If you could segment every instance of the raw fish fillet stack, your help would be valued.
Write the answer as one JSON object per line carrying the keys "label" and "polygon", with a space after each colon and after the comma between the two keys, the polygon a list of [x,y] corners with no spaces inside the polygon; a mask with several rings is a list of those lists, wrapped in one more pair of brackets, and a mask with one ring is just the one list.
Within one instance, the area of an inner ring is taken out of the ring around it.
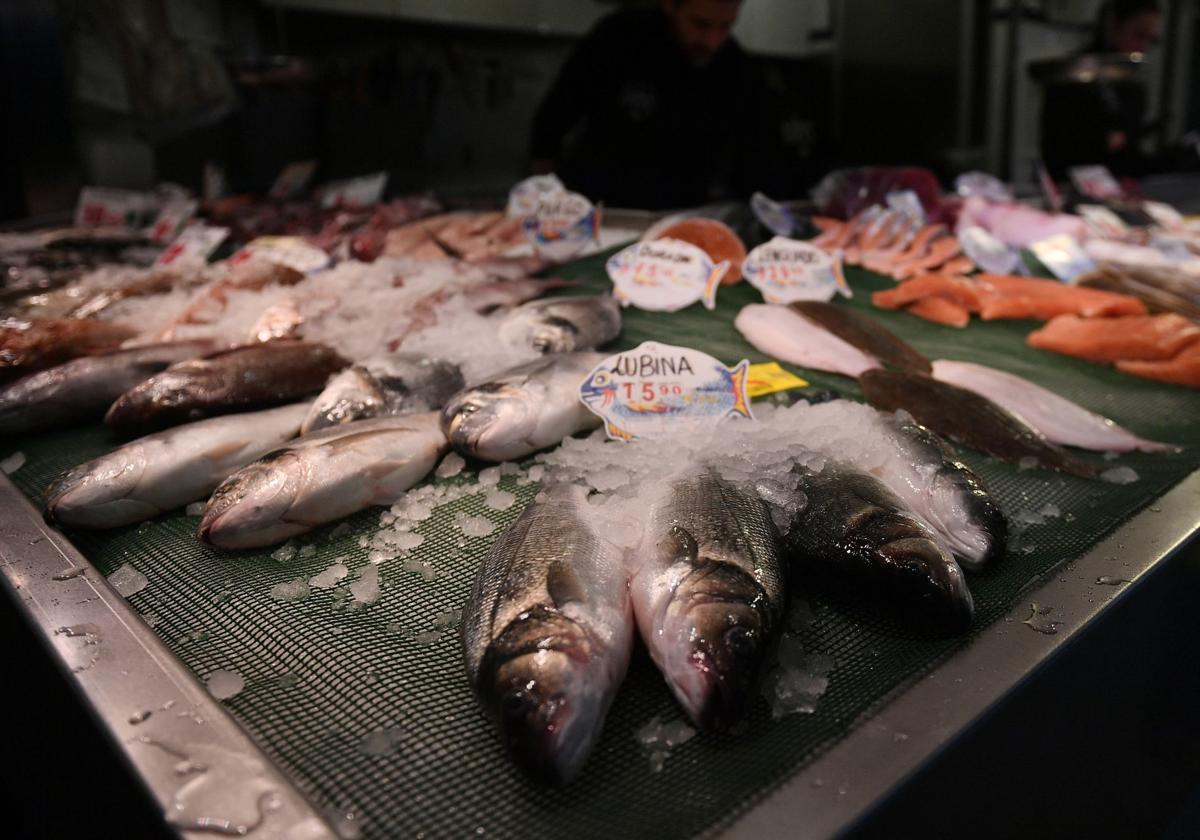
{"label": "raw fish fillet stack", "polygon": [[1003,275],[983,274],[970,278],[943,273],[929,273],[905,281],[895,288],[873,293],[872,300],[876,306],[889,309],[901,309],[935,322],[960,328],[967,326],[973,313],[985,320],[1010,319],[1027,319],[1047,320],[1062,315],[1075,315],[1084,317],[1141,316],[1146,314],[1145,303],[1129,295],[1068,285],[1057,281]]}
{"label": "raw fish fillet stack", "polygon": [[1200,325],[1174,313],[1168,314],[1085,319],[1070,315],[1056,317],[1040,329],[1030,334],[1027,340],[1031,346],[1092,361],[1114,363],[1119,370],[1132,375],[1200,389]]}
{"label": "raw fish fillet stack", "polygon": [[902,280],[932,271],[956,275],[968,273],[976,268],[971,260],[962,254],[958,240],[943,224],[921,225],[905,214],[875,206],[845,222],[817,216],[812,221],[822,232],[812,240],[813,244],[834,255],[840,255],[846,263],[863,267]]}

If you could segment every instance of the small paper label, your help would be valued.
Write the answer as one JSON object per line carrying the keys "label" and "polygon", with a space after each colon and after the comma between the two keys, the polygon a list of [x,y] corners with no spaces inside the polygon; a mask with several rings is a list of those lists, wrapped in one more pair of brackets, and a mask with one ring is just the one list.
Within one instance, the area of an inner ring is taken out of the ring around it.
{"label": "small paper label", "polygon": [[889,208],[904,215],[917,225],[922,227],[927,224],[927,217],[920,199],[913,190],[903,190],[888,193],[885,200]]}
{"label": "small paper label", "polygon": [[548,192],[541,195],[532,214],[528,215],[523,222],[523,231],[539,255],[554,261],[562,261],[577,255],[590,243],[597,242],[600,224],[600,211],[585,196],[571,192]]}
{"label": "small paper label", "polygon": [[195,261],[205,261],[229,235],[229,228],[210,226],[202,224],[193,224],[185,229],[175,241],[165,249],[155,262],[155,266],[168,267],[174,264]]}
{"label": "small paper label", "polygon": [[981,227],[971,226],[957,232],[961,249],[981,271],[996,274],[1012,274],[1017,268],[1019,260],[1019,253]]}
{"label": "small paper label", "polygon": [[966,198],[976,196],[997,203],[1006,203],[1014,201],[1014,197],[1010,188],[1003,182],[991,174],[975,171],[965,173],[957,177],[955,181],[955,191],[961,197]]}
{"label": "small paper label", "polygon": [[672,239],[660,239],[647,242],[638,242],[622,250],[608,260],[606,267],[614,286],[614,295],[623,306],[632,305],[645,310],[674,312],[700,301],[709,310],[715,308],[715,296],[721,279],[729,269],[729,262],[714,263],[707,253],[690,243]]}
{"label": "small paper label", "polygon": [[329,254],[299,237],[291,236],[266,236],[254,239],[246,245],[231,259],[237,262],[256,256],[306,274],[324,269],[330,262]]}
{"label": "small paper label", "polygon": [[86,187],[81,190],[74,217],[74,224],[78,227],[111,227],[140,228],[144,222],[144,217],[156,204],[149,195],[140,192],[104,187]]}
{"label": "small paper label", "polygon": [[278,175],[269,191],[268,196],[276,200],[286,200],[293,199],[301,195],[308,185],[316,170],[317,164],[315,160],[306,160],[288,164]]}
{"label": "small paper label", "polygon": [[1181,232],[1187,227],[1184,217],[1174,208],[1167,203],[1152,201],[1145,201],[1142,205],[1144,212],[1158,225],[1169,232]]}
{"label": "small paper label", "polygon": [[524,218],[533,214],[537,209],[539,201],[544,195],[548,195],[567,192],[566,187],[556,175],[551,174],[533,176],[520,181],[510,190],[506,212],[508,216],[516,218]]}
{"label": "small paper label", "polygon": [[380,172],[372,174],[334,182],[324,185],[319,189],[320,205],[324,210],[337,207],[350,208],[361,208],[376,204],[381,200],[387,185],[388,173]]}
{"label": "small paper label", "polygon": [[729,417],[753,419],[747,389],[748,360],[731,368],[701,351],[652,342],[646,342],[633,350],[613,355],[601,362],[580,385],[580,401],[603,419],[608,436],[614,439],[661,438],[675,435],[681,428],[715,424]]}
{"label": "small paper label", "polygon": [[850,292],[841,275],[839,261],[812,244],[777,236],[768,242],[753,249],[743,263],[742,271],[747,281],[758,289],[768,303],[787,303],[804,300],[829,301],[837,291],[848,297]]}
{"label": "small paper label", "polygon": [[1095,263],[1082,249],[1077,241],[1068,234],[1060,234],[1031,244],[1030,249],[1041,263],[1047,267],[1060,281],[1071,282],[1077,277],[1095,269]]}
{"label": "small paper label", "polygon": [[1122,197],[1123,192],[1119,184],[1107,167],[1098,165],[1073,167],[1068,170],[1069,178],[1082,195],[1095,200],[1103,201]]}
{"label": "small paper label", "polygon": [[203,175],[203,197],[206,202],[213,202],[225,196],[228,191],[227,181],[223,167],[213,161],[209,161],[204,164]]}
{"label": "small paper label", "polygon": [[1110,239],[1121,239],[1129,234],[1129,226],[1110,208],[1100,205],[1079,204],[1076,208],[1077,212],[1085,221],[1092,232],[1097,236]]}
{"label": "small paper label", "polygon": [[761,192],[755,192],[752,196],[750,202],[751,209],[760,223],[777,236],[790,236],[795,232],[797,225],[794,216],[786,206],[769,198]]}
{"label": "small paper label", "polygon": [[747,378],[747,393],[752,398],[756,398],[774,393],[805,387],[809,385],[807,381],[783,369],[778,362],[750,365]]}
{"label": "small paper label", "polygon": [[163,205],[154,221],[147,231],[147,235],[150,240],[158,244],[165,244],[177,238],[195,214],[198,206],[196,201],[188,199],[172,198]]}

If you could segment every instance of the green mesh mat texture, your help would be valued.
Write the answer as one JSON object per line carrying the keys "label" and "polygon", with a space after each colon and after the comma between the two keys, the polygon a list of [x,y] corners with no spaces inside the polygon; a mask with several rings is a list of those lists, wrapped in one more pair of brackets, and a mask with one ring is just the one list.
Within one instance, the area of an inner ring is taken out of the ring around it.
{"label": "green mesh mat texture", "polygon": [[[508,759],[468,688],[451,611],[462,608],[479,563],[497,535],[465,539],[453,524],[454,514],[469,511],[507,527],[537,488],[506,475],[499,486],[517,493],[518,503],[503,513],[487,510],[480,495],[466,496],[420,525],[425,542],[408,555],[382,563],[380,601],[355,610],[345,589],[368,560],[357,539],[377,528],[381,508],[362,512],[336,533],[332,524],[297,542],[314,547],[280,562],[268,552],[221,553],[204,547],[193,537],[198,518],[178,513],[133,528],[69,535],[105,575],[127,562],[148,576],[149,586],[129,599],[176,655],[201,679],[219,668],[239,672],[247,687],[224,704],[317,807],[329,814],[353,812],[362,836],[453,837],[683,837],[715,831],[842,736],[870,709],[972,638],[938,638],[915,633],[845,594],[800,588],[816,618],[802,633],[806,649],[830,655],[836,664],[815,712],[773,720],[766,700],[758,700],[743,728],[734,734],[702,734],[674,749],[659,772],[653,771],[635,733],[656,716],[675,721],[683,716],[644,651],[637,651],[596,749],[580,778],[566,790],[549,790],[527,781]],[[1028,531],[996,572],[969,579],[978,610],[974,633],[1003,615],[1036,580],[1083,552],[1200,465],[1200,393],[1125,376],[1109,368],[1029,349],[1023,343],[1034,322],[975,322],[961,331],[870,307],[869,292],[892,282],[851,269],[852,307],[869,312],[928,355],[986,363],[1028,377],[1144,435],[1188,446],[1183,455],[1127,455],[1114,462],[1136,468],[1141,480],[1122,486],[1013,467],[964,451],[1008,515],[1054,503],[1063,515]],[[766,360],[741,340],[731,324],[741,305],[761,299],[755,290],[743,284],[721,290],[714,313],[697,306],[671,316],[626,309],[621,349],[652,340],[698,347],[727,362]],[[97,426],[11,441],[0,446],[0,457],[21,449],[29,462],[11,477],[37,502],[56,474],[115,445]],[[341,557],[352,572],[339,586],[291,603],[270,597],[272,586],[320,572]],[[556,271],[599,291],[607,286],[601,254]],[[818,387],[859,398],[853,382],[842,377],[796,370]],[[451,482],[475,481],[469,470]]]}

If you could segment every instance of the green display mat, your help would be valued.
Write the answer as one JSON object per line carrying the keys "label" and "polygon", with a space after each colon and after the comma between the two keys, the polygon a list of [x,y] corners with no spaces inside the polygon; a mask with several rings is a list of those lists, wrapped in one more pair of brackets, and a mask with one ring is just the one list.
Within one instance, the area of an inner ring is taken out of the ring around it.
{"label": "green display mat", "polygon": [[[482,558],[497,535],[461,540],[453,515],[464,510],[508,526],[537,488],[505,476],[500,486],[518,493],[518,503],[503,513],[487,510],[479,494],[440,509],[418,530],[427,538],[409,557],[430,563],[437,576],[405,570],[403,558],[381,564],[382,598],[370,607],[349,610],[345,585],[288,603],[270,597],[271,586],[320,572],[341,556],[353,572],[368,562],[357,536],[375,531],[381,508],[362,512],[333,540],[331,525],[299,541],[316,552],[281,562],[268,552],[221,553],[200,545],[194,535],[197,518],[178,514],[112,532],[70,533],[73,542],[105,575],[128,562],[149,578],[148,587],[128,599],[172,650],[201,680],[218,668],[242,674],[247,687],[224,704],[311,800],[327,814],[353,813],[363,837],[685,837],[719,828],[845,734],[864,713],[971,640],[971,635],[944,639],[914,633],[847,595],[793,585],[816,616],[802,637],[806,648],[834,658],[828,689],[814,713],[775,720],[760,697],[742,730],[731,734],[698,736],[673,750],[660,772],[653,772],[635,733],[656,716],[675,721],[683,716],[643,650],[638,649],[594,753],[580,778],[566,790],[549,790],[527,781],[507,758],[467,687],[457,630],[439,631],[439,617],[462,607]],[[1027,531],[994,573],[969,577],[978,612],[973,633],[999,618],[1041,577],[1084,552],[1200,465],[1200,393],[1125,376],[1107,367],[1033,350],[1023,340],[1036,322],[975,322],[961,331],[869,306],[869,292],[892,282],[851,269],[852,306],[869,312],[928,356],[981,362],[1025,376],[1148,437],[1186,445],[1181,455],[1123,455],[1112,464],[1133,466],[1141,480],[1122,486],[1014,467],[963,451],[1008,515],[1056,504],[1062,515]],[[731,322],[742,305],[760,300],[757,291],[743,284],[721,290],[714,313],[696,306],[671,316],[626,310],[621,349],[649,339],[701,348],[728,363],[766,360],[741,340]],[[38,503],[53,476],[115,445],[99,426],[11,441],[0,444],[0,457],[20,449],[29,459],[11,478]],[[598,290],[606,287],[602,254],[557,270]],[[859,398],[852,380],[798,369],[815,386]],[[1128,545],[1131,556],[1151,550],[1146,546]],[[474,481],[471,471],[449,481]]]}

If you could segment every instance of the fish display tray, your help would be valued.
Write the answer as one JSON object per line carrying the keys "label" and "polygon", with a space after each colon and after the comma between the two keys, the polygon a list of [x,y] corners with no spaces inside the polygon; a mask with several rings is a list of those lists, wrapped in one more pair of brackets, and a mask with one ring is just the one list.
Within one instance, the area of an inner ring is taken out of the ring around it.
{"label": "fish display tray", "polygon": [[[222,705],[316,810],[365,837],[558,837],[686,837],[720,831],[850,732],[901,690],[965,647],[1060,565],[1081,556],[1200,467],[1200,393],[1128,377],[1105,367],[1034,350],[1023,343],[1034,322],[975,322],[961,331],[871,307],[868,294],[892,281],[850,269],[854,297],[847,305],[866,311],[927,355],[989,364],[1029,378],[1146,436],[1187,447],[1177,455],[1128,454],[1111,463],[1136,470],[1138,481],[1121,485],[1017,468],[964,449],[963,458],[984,480],[1010,520],[1054,506],[1058,514],[1025,529],[995,572],[969,577],[978,612],[972,632],[952,639],[915,633],[844,592],[792,587],[813,613],[801,636],[805,650],[833,658],[828,687],[812,712],[773,719],[767,700],[758,699],[744,725],[730,734],[701,734],[674,748],[656,772],[637,735],[653,719],[676,721],[683,716],[644,651],[637,650],[595,751],[578,780],[565,790],[550,790],[527,781],[508,758],[468,688],[454,619],[495,536],[516,518],[538,488],[505,475],[499,486],[516,494],[518,502],[506,511],[490,510],[479,493],[439,508],[418,530],[425,540],[405,557],[382,562],[380,598],[368,607],[356,606],[345,590],[370,553],[358,540],[378,529],[381,509],[369,510],[296,541],[297,552],[218,552],[195,540],[198,518],[181,512],[110,532],[69,532],[70,541],[106,576],[128,563],[148,579],[127,601],[182,664],[201,681],[218,671],[237,672],[245,686]],[[701,348],[727,363],[768,361],[743,341],[732,325],[740,306],[761,299],[743,284],[721,289],[714,313],[695,307],[669,316],[626,309],[621,349],[649,340]],[[36,504],[57,474],[115,446],[105,428],[94,427],[3,441],[0,458],[21,451],[27,462],[9,478]],[[292,602],[271,596],[272,587],[319,573],[340,560],[352,570],[346,582]],[[604,254],[556,270],[597,290],[605,289]],[[856,384],[842,377],[797,370],[816,387],[859,400]],[[453,523],[460,512],[489,518],[498,528],[491,536],[465,537]],[[445,481],[471,484],[473,469]]]}

